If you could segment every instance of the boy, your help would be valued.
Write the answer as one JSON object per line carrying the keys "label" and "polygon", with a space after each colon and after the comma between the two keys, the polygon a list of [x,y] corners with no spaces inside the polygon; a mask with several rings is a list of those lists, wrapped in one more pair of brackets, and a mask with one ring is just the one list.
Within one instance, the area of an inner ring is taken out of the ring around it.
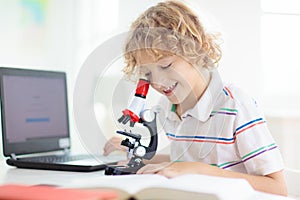
{"label": "boy", "polygon": [[[165,109],[165,120],[163,126],[165,133],[171,141],[171,155],[157,155],[145,166],[139,170],[137,174],[155,173],[170,177],[191,173],[196,173],[223,177],[244,178],[257,190],[282,195],[287,195],[287,191],[283,171],[283,164],[279,150],[267,128],[265,119],[256,102],[234,86],[223,84],[216,67],[221,57],[221,52],[214,35],[206,33],[197,16],[184,4],[174,1],[167,1],[159,3],[148,9],[133,22],[129,36],[125,46],[125,58],[126,66],[123,71],[129,76],[134,75],[143,76],[149,80],[153,88],[163,95],[160,105]],[[120,140],[114,137],[104,146],[104,156],[121,146],[112,144],[120,144]]]}

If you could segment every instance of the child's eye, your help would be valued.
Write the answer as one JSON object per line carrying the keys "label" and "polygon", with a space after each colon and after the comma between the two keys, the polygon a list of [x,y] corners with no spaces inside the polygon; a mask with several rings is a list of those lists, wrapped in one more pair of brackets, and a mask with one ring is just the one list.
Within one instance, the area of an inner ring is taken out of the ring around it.
{"label": "child's eye", "polygon": [[161,67],[162,69],[166,69],[172,66],[172,63],[171,63],[167,65],[162,65]]}

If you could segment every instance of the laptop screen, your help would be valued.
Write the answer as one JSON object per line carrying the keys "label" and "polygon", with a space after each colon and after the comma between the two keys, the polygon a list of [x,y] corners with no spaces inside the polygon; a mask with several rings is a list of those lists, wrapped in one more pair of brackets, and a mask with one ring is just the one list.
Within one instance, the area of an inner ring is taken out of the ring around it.
{"label": "laptop screen", "polygon": [[68,116],[67,91],[66,82],[66,74],[62,72],[8,68],[0,68],[1,100],[2,126],[4,154],[6,157],[13,153],[16,155],[51,151],[64,149],[70,147],[69,135]]}

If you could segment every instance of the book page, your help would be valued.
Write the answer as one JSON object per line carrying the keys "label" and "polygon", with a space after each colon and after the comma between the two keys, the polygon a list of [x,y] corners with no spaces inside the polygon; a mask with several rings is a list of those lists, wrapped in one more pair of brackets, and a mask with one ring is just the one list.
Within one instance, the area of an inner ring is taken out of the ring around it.
{"label": "book page", "polygon": [[[134,194],[139,193],[139,195],[147,195],[148,199],[150,194],[162,195],[166,194],[168,189],[171,189],[173,195],[178,197],[181,193],[187,195],[188,193],[196,195],[205,194],[207,199],[225,199],[235,200],[233,199],[241,200],[253,195],[254,191],[247,181],[243,179],[223,178],[196,174],[184,175],[169,179],[159,175],[150,174],[148,175],[133,175],[111,176],[102,176],[91,178],[87,180],[75,182],[66,185],[66,187],[77,188],[100,189],[98,188],[114,188],[120,190],[123,196],[124,193]],[[151,198],[157,198],[153,196]]]}
{"label": "book page", "polygon": [[118,192],[122,200],[133,196],[139,199],[168,199],[172,200],[181,199],[194,199],[217,200],[239,200],[262,199],[273,199],[272,196],[279,197],[276,199],[288,199],[277,195],[272,195],[255,191],[246,180],[234,178],[226,178],[195,174],[184,175],[169,179],[163,176],[152,174],[147,175],[132,175],[110,176],[98,176],[84,180],[80,179],[63,186],[69,188],[96,189],[113,189]]}
{"label": "book page", "polygon": [[114,188],[124,192],[126,192],[130,194],[134,194],[140,190],[150,187],[154,185],[158,185],[162,182],[167,181],[169,179],[163,176],[152,174],[146,174],[144,175],[130,175],[108,176],[101,176],[90,178],[86,180],[79,179],[70,183],[63,185],[63,187],[68,188],[76,188],[89,189],[110,188]]}
{"label": "book page", "polygon": [[215,194],[219,199],[226,200],[228,199],[233,200],[240,200],[248,198],[250,196],[254,195],[254,190],[248,182],[244,179],[228,178],[194,174],[185,175],[179,176],[159,184],[159,187],[171,188],[174,189],[200,193]]}
{"label": "book page", "polygon": [[165,200],[178,200],[189,199],[193,200],[194,199],[213,200],[220,200],[220,199],[217,195],[210,193],[205,193],[207,192],[202,193],[195,191],[186,191],[181,189],[177,189],[160,187],[153,187],[149,188],[146,188],[140,191],[132,196],[136,199],[140,199]]}

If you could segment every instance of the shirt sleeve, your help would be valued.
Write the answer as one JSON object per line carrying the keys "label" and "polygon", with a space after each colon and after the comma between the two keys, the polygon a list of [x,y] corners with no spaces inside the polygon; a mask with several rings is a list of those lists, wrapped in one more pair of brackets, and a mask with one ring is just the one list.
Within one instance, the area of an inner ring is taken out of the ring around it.
{"label": "shirt sleeve", "polygon": [[238,102],[238,113],[235,124],[235,129],[234,136],[236,140],[236,146],[239,156],[244,164],[248,174],[259,175],[265,175],[279,171],[284,168],[283,161],[280,153],[279,148],[273,138],[267,126],[266,120],[256,101],[250,97],[246,98],[244,97],[242,102]]}

